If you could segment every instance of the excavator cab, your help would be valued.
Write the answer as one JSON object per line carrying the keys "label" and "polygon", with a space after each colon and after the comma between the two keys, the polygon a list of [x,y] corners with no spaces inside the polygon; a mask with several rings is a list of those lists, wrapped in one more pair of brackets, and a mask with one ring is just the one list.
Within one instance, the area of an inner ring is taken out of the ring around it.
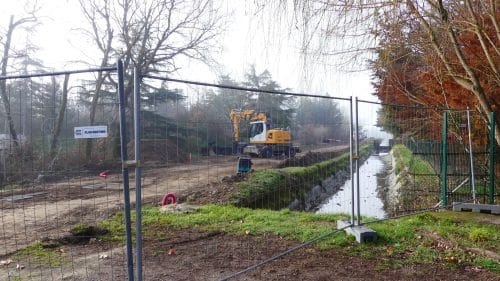
{"label": "excavator cab", "polygon": [[256,121],[250,123],[250,142],[253,143],[263,143],[267,140],[266,139],[267,132],[270,128],[269,124],[267,124],[263,121]]}

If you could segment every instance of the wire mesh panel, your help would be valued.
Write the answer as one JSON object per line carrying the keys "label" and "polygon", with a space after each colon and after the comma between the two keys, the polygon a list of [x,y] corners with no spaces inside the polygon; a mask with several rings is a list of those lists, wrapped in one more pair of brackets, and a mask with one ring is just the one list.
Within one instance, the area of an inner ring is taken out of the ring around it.
{"label": "wire mesh panel", "polygon": [[[440,111],[434,109],[397,105],[380,104],[370,102],[358,101],[359,136],[362,142],[370,142],[374,143],[376,153],[360,166],[360,184],[364,180],[373,179],[375,188],[364,191],[365,185],[360,185],[361,209],[369,210],[370,202],[375,202],[380,207],[381,213],[367,212],[361,214],[371,217],[391,217],[397,215],[436,207],[440,199],[440,176],[442,134],[442,115]],[[377,166],[369,170],[368,166]]]}
{"label": "wire mesh panel", "polygon": [[[362,215],[377,217],[377,213],[373,210],[369,211],[370,202],[378,199],[384,216],[389,217],[400,214],[439,207],[443,205],[443,199],[449,208],[453,202],[466,202],[487,203],[490,199],[491,189],[494,197],[498,196],[494,190],[494,184],[490,185],[495,176],[491,172],[490,165],[495,158],[491,157],[489,130],[485,117],[476,111],[457,111],[399,105],[381,104],[372,102],[358,101],[359,132],[360,142],[373,142],[378,155],[371,156],[360,166],[360,191]],[[365,190],[367,184],[363,184],[363,179],[375,178],[378,186],[373,190]],[[377,166],[379,164],[380,168],[369,171],[367,166]],[[445,174],[446,181],[442,181]],[[443,191],[445,183],[447,188]]]}
{"label": "wire mesh panel", "polygon": [[[188,81],[173,81],[156,77],[144,77],[141,88],[142,104],[142,130],[141,135],[143,180],[143,220],[144,280],[217,280],[286,250],[296,242],[282,240],[278,229],[284,221],[274,223],[283,209],[299,211],[315,211],[340,189],[349,175],[349,136],[350,122],[349,111],[350,101],[346,99],[311,97],[286,92],[278,86],[263,80],[262,86],[242,85],[233,81],[223,81],[218,86]],[[255,220],[272,227],[268,229],[253,226]],[[275,273],[270,276],[289,276],[282,273]],[[262,279],[261,272],[251,279]],[[170,270],[163,265],[174,264]],[[350,204],[350,197],[344,204]]]}
{"label": "wire mesh panel", "polygon": [[[488,204],[490,200],[490,187],[494,188],[494,184],[490,186],[490,180],[495,177],[490,177],[491,153],[491,144],[489,127],[485,120],[485,116],[475,111],[447,111],[448,124],[447,147],[447,171],[448,195],[450,203],[455,202],[471,202]],[[493,198],[496,194],[493,190]]]}
{"label": "wire mesh panel", "polygon": [[118,272],[124,272],[124,252],[122,241],[111,242],[114,238],[108,235],[108,231],[102,224],[103,220],[122,209],[123,195],[122,181],[118,174],[120,169],[116,72],[114,68],[98,70],[59,72],[53,75],[25,75],[21,77],[1,80],[2,86],[0,141],[0,240],[1,280],[113,280]]}

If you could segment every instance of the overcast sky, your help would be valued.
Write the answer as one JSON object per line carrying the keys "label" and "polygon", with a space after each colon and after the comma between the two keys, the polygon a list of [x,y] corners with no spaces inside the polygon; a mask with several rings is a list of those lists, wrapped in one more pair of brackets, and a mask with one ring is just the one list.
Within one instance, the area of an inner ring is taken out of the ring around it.
{"label": "overcast sky", "polygon": [[[332,63],[325,59],[314,63],[309,62],[305,69],[299,48],[300,42],[293,42],[291,38],[276,36],[280,34],[287,34],[286,30],[281,31],[282,26],[269,27],[268,23],[261,21],[262,17],[253,15],[253,1],[235,0],[222,0],[224,10],[232,14],[226,33],[222,37],[224,49],[218,60],[223,66],[223,71],[231,75],[237,80],[241,80],[249,65],[254,64],[259,72],[267,68],[276,80],[284,87],[292,88],[296,91],[344,97],[357,96],[364,99],[375,100],[371,94],[373,90],[370,83],[370,75],[368,71],[350,73],[328,65]],[[39,55],[46,66],[56,68],[75,68],[75,61],[97,62],[98,58],[92,56],[90,48],[84,48],[89,43],[84,37],[79,36],[77,28],[86,24],[76,0],[39,0],[43,7],[40,13],[42,17],[42,23],[30,39],[40,47]],[[177,76],[187,79],[211,81],[215,81],[216,76],[210,68],[186,61],[182,63],[182,69]],[[0,11],[0,26],[4,27],[8,24],[9,14],[20,15],[22,11],[21,1],[4,1]],[[17,37],[17,41],[25,39]]]}

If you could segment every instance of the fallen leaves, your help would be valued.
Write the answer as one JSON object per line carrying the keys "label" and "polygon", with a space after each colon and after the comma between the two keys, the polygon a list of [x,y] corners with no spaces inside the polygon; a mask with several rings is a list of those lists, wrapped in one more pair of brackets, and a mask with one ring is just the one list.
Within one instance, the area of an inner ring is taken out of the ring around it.
{"label": "fallen leaves", "polygon": [[392,247],[386,247],[386,251],[389,256],[391,256],[393,254],[394,248]]}

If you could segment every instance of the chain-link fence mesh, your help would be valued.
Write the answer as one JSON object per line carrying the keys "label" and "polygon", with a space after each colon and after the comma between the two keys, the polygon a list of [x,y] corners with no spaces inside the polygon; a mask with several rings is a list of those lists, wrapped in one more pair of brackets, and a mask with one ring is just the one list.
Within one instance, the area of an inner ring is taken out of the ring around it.
{"label": "chain-link fence mesh", "polygon": [[[0,201],[1,217],[0,240],[1,280],[62,280],[74,278],[80,280],[113,279],[113,274],[124,271],[124,251],[122,242],[112,243],[97,238],[106,232],[100,224],[102,220],[123,209],[122,180],[117,174],[120,168],[119,157],[118,111],[116,84],[107,81],[116,81],[116,68],[94,70],[61,72],[56,74],[26,75],[15,78],[4,78],[0,81],[2,94],[0,113],[1,126],[0,155]],[[100,138],[84,139],[85,134]]]}

